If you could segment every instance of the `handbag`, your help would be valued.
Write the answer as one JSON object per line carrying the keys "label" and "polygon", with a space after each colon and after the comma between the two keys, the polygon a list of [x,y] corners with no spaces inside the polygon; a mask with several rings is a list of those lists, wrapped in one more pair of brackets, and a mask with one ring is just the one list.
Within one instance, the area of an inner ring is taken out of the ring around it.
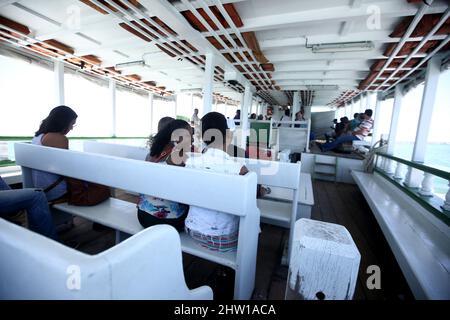
{"label": "handbag", "polygon": [[73,178],[66,178],[66,180],[68,191],[68,204],[80,206],[93,206],[98,204],[110,198],[111,194],[110,188],[106,186],[99,184],[81,180]]}

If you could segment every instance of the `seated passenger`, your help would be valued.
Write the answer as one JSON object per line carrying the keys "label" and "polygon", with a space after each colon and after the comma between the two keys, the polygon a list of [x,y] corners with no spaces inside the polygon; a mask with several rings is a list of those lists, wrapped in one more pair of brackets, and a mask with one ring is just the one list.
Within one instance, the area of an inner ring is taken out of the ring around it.
{"label": "seated passenger", "polygon": [[[174,118],[170,117],[164,117],[159,120],[158,125],[157,131],[160,132],[166,125],[175,120]],[[155,135],[151,135],[147,143],[148,148],[151,148]],[[149,161],[150,152],[145,160],[145,161]]]}
{"label": "seated passenger", "polygon": [[[76,123],[77,115],[72,109],[66,106],[58,106],[52,110],[47,118],[43,120],[38,131],[35,134],[35,136],[32,140],[32,144],[64,149],[69,149],[69,143],[66,135],[72,130]],[[35,187],[43,189],[49,201],[55,201],[64,198],[67,192],[67,184],[63,177],[55,174],[33,169],[32,174],[33,183]]]}
{"label": "seated passenger", "polygon": [[369,133],[373,126],[372,113],[372,109],[367,109],[364,114],[364,121],[350,134],[342,135],[333,142],[327,143],[320,145],[321,151],[326,151],[333,150],[341,144],[347,142],[351,142],[357,140],[363,140]]}
{"label": "seated passenger", "polygon": [[349,126],[349,130],[352,131],[356,129],[360,124],[362,121],[361,117],[360,119],[361,114],[359,113],[355,113],[354,115],[354,119],[351,120]]}
{"label": "seated passenger", "polygon": [[[226,118],[221,114],[216,112],[212,112],[207,114],[201,119],[203,140],[206,146],[201,155],[196,157],[188,158],[186,162],[186,167],[195,168],[216,172],[227,173],[237,175],[245,175],[248,171],[244,165],[231,157],[226,152],[232,140],[232,133],[228,130]],[[237,249],[239,217],[225,213],[193,206],[191,206],[185,224],[187,233],[200,244],[205,247],[212,250],[225,252]]]}
{"label": "seated passenger", "polygon": [[15,213],[22,210],[27,210],[27,215],[28,223],[30,230],[52,239],[57,240],[57,236],[46,197],[42,190],[29,188],[27,189],[13,190],[5,183],[0,176],[0,217],[5,217],[9,214]]}
{"label": "seated passenger", "polygon": [[264,120],[264,117],[261,113],[259,116],[258,114],[257,120],[261,121]]}
{"label": "seated passenger", "polygon": [[[180,166],[184,166],[186,152],[191,151],[192,137],[192,131],[190,125],[186,121],[180,120],[173,120],[168,124],[154,137],[150,152],[146,159],[150,162]],[[137,215],[140,223],[144,228],[159,224],[169,224],[181,232],[184,228],[184,221],[187,215],[189,206],[175,202],[146,195],[140,195],[139,201],[137,205],[138,211]]]}

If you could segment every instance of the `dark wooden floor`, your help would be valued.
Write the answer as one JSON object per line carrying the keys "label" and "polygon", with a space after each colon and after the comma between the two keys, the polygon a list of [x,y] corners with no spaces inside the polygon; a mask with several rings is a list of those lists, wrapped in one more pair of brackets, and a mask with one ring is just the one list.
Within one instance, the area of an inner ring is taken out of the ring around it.
{"label": "dark wooden floor", "polygon": [[[359,275],[354,299],[384,300],[413,299],[412,295],[389,247],[367,203],[357,187],[353,185],[319,181],[314,181],[313,185],[315,202],[312,212],[312,219],[344,225],[352,236],[361,254],[361,261]],[[284,299],[284,295],[288,269],[280,264],[284,242],[288,239],[288,233],[285,229],[263,224],[259,242],[256,278],[256,285],[253,298],[258,300],[275,299]],[[216,300],[232,300],[234,277],[234,271],[230,269],[183,253],[183,261],[187,286],[193,288],[204,285],[212,286]],[[80,218],[75,218],[75,227],[60,234],[63,241],[71,245],[79,242],[78,250],[90,254],[95,254],[114,246],[114,231],[109,229],[93,228],[92,223]],[[369,276],[366,272],[369,265],[378,265],[381,270],[381,290],[369,290],[365,284]],[[120,191],[117,196],[124,200],[134,202],[136,198]]]}

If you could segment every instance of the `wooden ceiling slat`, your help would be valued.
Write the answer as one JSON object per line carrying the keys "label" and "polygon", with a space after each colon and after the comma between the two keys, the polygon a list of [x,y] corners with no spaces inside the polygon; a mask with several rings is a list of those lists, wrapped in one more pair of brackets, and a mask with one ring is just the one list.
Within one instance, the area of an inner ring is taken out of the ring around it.
{"label": "wooden ceiling slat", "polygon": [[[411,37],[424,37],[439,21],[443,14],[439,13],[437,14],[430,14],[424,15],[420,21],[411,35]],[[403,20],[394,30],[389,37],[398,38],[402,37],[413,20],[413,16],[411,16],[403,19]],[[450,33],[450,19],[447,20],[436,33],[436,35],[444,35]]]}
{"label": "wooden ceiling slat", "polygon": [[[81,2],[85,4],[95,10],[107,16],[108,12],[104,10],[89,0],[78,0]],[[114,12],[118,11],[112,6],[107,3],[103,0],[97,0],[102,4],[107,7]],[[124,9],[130,9],[125,4],[118,0],[114,0],[114,2]],[[138,1],[136,0],[129,0],[130,3],[137,7],[141,6],[140,5]]]}
{"label": "wooden ceiling slat", "polygon": [[[0,16],[0,24],[4,25],[21,33],[27,35],[29,35],[31,32],[28,27],[19,23],[2,16]],[[5,31],[9,33],[11,32],[7,31]]]}
{"label": "wooden ceiling slat", "polygon": [[255,57],[260,63],[267,63],[269,62],[267,58],[265,57],[260,48],[258,40],[257,40],[255,32],[243,32],[242,35],[248,47],[252,50]]}

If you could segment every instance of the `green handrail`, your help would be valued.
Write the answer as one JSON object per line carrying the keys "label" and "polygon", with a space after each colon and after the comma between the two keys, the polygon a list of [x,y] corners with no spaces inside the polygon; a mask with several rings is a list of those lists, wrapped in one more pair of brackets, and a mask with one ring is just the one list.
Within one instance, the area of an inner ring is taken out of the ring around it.
{"label": "green handrail", "polygon": [[377,153],[378,156],[384,157],[395,161],[406,165],[417,169],[434,175],[442,178],[448,180],[450,180],[450,172],[448,172],[435,168],[424,165],[420,163],[410,161],[390,155],[383,153]]}

